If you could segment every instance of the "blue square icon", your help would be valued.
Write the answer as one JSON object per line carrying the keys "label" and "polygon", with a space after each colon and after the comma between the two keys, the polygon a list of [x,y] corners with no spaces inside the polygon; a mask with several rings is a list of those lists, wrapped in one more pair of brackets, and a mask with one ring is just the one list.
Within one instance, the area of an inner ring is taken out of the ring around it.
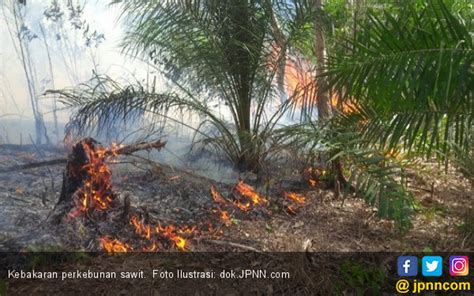
{"label": "blue square icon", "polygon": [[397,265],[398,275],[404,277],[409,277],[416,276],[418,273],[418,258],[415,256],[399,256],[397,260]]}
{"label": "blue square icon", "polygon": [[438,277],[442,275],[442,265],[443,267],[442,261],[442,257],[438,256],[424,256],[422,259],[422,275],[425,276],[434,276]]}

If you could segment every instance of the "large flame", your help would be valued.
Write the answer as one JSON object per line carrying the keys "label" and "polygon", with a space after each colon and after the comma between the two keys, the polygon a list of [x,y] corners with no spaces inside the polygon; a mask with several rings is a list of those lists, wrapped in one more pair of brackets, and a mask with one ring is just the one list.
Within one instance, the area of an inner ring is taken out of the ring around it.
{"label": "large flame", "polygon": [[[98,145],[94,148],[84,142],[83,147],[88,159],[88,163],[83,167],[87,174],[87,177],[80,191],[80,199],[79,204],[81,212],[88,212],[94,209],[103,210],[107,209],[113,201],[111,177],[111,172],[105,161],[108,154],[106,149]],[[111,154],[114,155],[117,145],[112,145]]]}
{"label": "large flame", "polygon": [[[305,106],[315,106],[317,102],[317,92],[316,75],[314,63],[305,57],[295,54],[297,55],[287,55],[285,58],[285,64],[284,81],[286,92],[288,96],[296,106],[302,107]],[[331,92],[330,104],[335,108],[345,113],[350,112],[354,110],[355,103],[350,100],[341,101],[341,96],[336,92]],[[272,56],[273,59],[277,59],[281,49],[276,45],[274,45],[274,52]]]}

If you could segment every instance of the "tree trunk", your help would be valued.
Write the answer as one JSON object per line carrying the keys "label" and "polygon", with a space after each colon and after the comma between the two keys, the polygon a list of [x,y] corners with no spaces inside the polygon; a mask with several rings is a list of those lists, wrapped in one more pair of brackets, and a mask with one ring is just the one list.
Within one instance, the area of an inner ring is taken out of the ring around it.
{"label": "tree trunk", "polygon": [[322,15],[322,0],[314,0],[314,8],[316,15],[314,20],[315,38],[315,52],[317,61],[316,68],[316,76],[317,90],[316,94],[318,114],[318,119],[322,122],[327,121],[332,115],[330,102],[328,92],[327,82],[325,78],[320,75],[324,73],[326,67],[325,66],[326,59],[325,56],[325,42],[323,26]]}
{"label": "tree trunk", "polygon": [[39,104],[35,85],[36,79],[32,66],[31,56],[28,47],[28,41],[25,41],[21,34],[20,30],[24,25],[24,20],[21,11],[21,3],[17,3],[15,0],[11,2],[13,15],[15,26],[15,36],[18,42],[18,47],[15,46],[15,41],[12,33],[8,27],[9,32],[17,54],[23,68],[28,88],[28,91],[35,121],[36,144],[42,144],[43,137],[47,144],[50,144],[49,138],[47,134],[46,128]]}

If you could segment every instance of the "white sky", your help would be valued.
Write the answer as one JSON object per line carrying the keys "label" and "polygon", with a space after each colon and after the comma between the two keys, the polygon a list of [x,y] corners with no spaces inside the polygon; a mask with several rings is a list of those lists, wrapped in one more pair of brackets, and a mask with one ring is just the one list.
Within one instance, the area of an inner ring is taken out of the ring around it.
{"label": "white sky", "polygon": [[[50,77],[49,65],[44,41],[38,24],[42,24],[45,28],[53,65],[54,87],[58,89],[75,85],[91,78],[93,66],[92,58],[95,60],[99,74],[107,74],[114,78],[135,76],[145,77],[144,67],[138,62],[134,62],[120,53],[119,45],[123,32],[122,26],[118,20],[119,11],[117,7],[108,7],[109,1],[90,0],[79,0],[80,4],[87,1],[82,19],[86,21],[90,28],[89,32],[97,31],[104,34],[106,40],[97,47],[86,47],[82,34],[82,30],[73,30],[66,13],[63,17],[64,21],[63,25],[47,20],[43,13],[50,4],[52,0],[27,0],[27,8],[25,17],[26,23],[33,33],[39,36],[29,43],[31,55],[37,79],[37,91],[38,95],[53,87]],[[32,118],[32,115],[25,75],[11,39],[8,28],[15,30],[10,8],[12,0],[0,0],[0,107],[0,115],[4,118]],[[43,99],[41,105],[47,121],[52,121],[52,102],[48,99]],[[69,49],[63,41],[57,41],[55,35],[62,29],[61,36],[67,36]],[[67,114],[60,115],[61,121],[67,121]],[[67,0],[58,0],[61,5],[66,4]],[[73,0],[74,4],[79,1]]]}

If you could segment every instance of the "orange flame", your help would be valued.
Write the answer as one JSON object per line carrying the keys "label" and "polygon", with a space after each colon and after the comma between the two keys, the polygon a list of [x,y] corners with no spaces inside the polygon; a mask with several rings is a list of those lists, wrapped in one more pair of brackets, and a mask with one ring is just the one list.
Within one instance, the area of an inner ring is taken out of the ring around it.
{"label": "orange flame", "polygon": [[318,183],[316,178],[315,177],[315,176],[318,171],[316,168],[316,171],[313,167],[309,167],[304,170],[304,174],[306,177],[306,181],[307,181],[309,186],[312,187],[316,187],[317,183]]}
{"label": "orange flame", "polygon": [[143,251],[146,252],[156,252],[158,249],[158,247],[156,243],[155,242],[151,242],[153,243],[149,246],[147,246],[143,247]]}
{"label": "orange flame", "polygon": [[287,198],[301,204],[305,203],[305,197],[300,194],[293,192],[285,192],[284,195]]}
{"label": "orange flame", "polygon": [[130,223],[134,226],[135,230],[136,233],[146,239],[149,240],[151,239],[151,226],[149,225],[147,225],[140,221],[139,220],[138,216],[134,215],[131,219]]}
{"label": "orange flame", "polygon": [[217,203],[223,204],[226,203],[225,199],[223,197],[217,190],[216,186],[214,185],[212,185],[211,188],[211,195],[214,201]]}
{"label": "orange flame", "polygon": [[297,213],[297,211],[294,205],[288,205],[287,207],[287,211],[291,214],[296,215]]}
{"label": "orange flame", "polygon": [[250,202],[246,203],[245,204],[240,202],[241,201],[234,201],[233,203],[236,207],[245,212],[249,211],[251,207],[251,206]]}
{"label": "orange flame", "polygon": [[226,226],[229,226],[231,223],[231,217],[228,211],[219,209],[213,209],[212,212],[218,215],[220,220],[223,221]]}
{"label": "orange flame", "polygon": [[[111,172],[106,163],[105,162],[105,158],[107,154],[107,150],[102,147],[96,146],[94,150],[89,144],[83,144],[84,150],[88,157],[89,161],[84,167],[87,173],[87,178],[81,190],[81,195],[78,208],[79,207],[82,212],[87,212],[93,209],[106,210],[113,201],[112,193],[111,176]],[[113,147],[111,151],[115,151]]]}
{"label": "orange flame", "polygon": [[253,187],[247,184],[242,181],[239,181],[235,188],[240,194],[251,200],[254,205],[265,204],[269,202],[257,193]]}
{"label": "orange flame", "polygon": [[170,239],[173,240],[175,244],[176,247],[180,250],[184,251],[186,248],[186,240],[183,238],[179,236],[170,237],[172,238]]}
{"label": "orange flame", "polygon": [[127,244],[120,241],[116,239],[112,239],[108,237],[102,237],[101,239],[100,237],[101,248],[107,252],[108,253],[115,253],[128,252],[133,251],[133,248]]}
{"label": "orange flame", "polygon": [[[155,229],[156,233],[161,234],[169,239],[174,242],[175,245],[178,249],[183,251],[186,250],[187,242],[184,238],[175,233],[179,231],[172,225],[168,225],[164,227],[160,225],[159,225],[155,227]],[[189,231],[189,228],[186,230]]]}
{"label": "orange flame", "polygon": [[[287,96],[298,106],[315,106],[317,102],[317,85],[315,81],[316,74],[313,62],[310,60],[301,56],[295,55],[289,55],[285,57],[285,66],[284,79]],[[330,99],[330,104],[335,108],[345,113],[353,111],[356,105],[352,100],[348,99],[341,101],[340,96],[337,92],[334,91]],[[282,49],[277,45],[274,45],[274,51],[272,57],[274,60],[278,59]],[[276,64],[272,69],[276,70]]]}

